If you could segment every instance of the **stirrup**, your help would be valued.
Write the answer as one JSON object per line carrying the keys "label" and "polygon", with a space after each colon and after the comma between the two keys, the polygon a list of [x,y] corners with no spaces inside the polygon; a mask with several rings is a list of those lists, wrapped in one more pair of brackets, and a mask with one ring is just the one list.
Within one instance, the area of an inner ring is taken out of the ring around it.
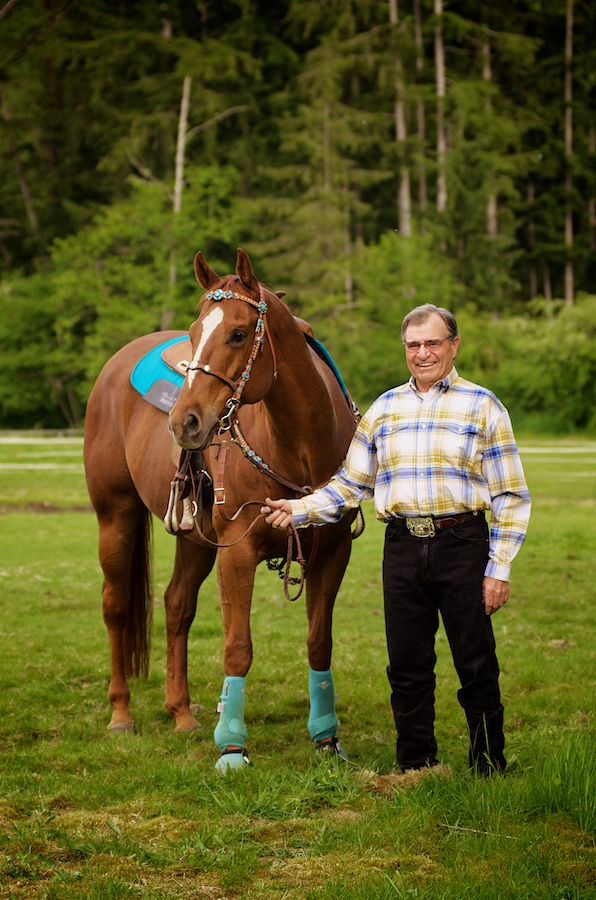
{"label": "stirrup", "polygon": [[346,752],[341,745],[337,737],[333,736],[334,737],[317,742],[316,751],[318,755],[332,755],[347,761],[348,757]]}

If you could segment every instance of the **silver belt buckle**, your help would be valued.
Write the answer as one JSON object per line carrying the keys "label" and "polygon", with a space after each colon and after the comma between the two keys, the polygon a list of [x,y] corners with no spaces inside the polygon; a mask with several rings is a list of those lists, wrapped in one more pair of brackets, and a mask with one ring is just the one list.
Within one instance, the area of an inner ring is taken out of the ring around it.
{"label": "silver belt buckle", "polygon": [[434,537],[436,533],[433,519],[430,515],[426,517],[406,517],[406,525],[410,533],[415,536],[423,538],[428,537]]}

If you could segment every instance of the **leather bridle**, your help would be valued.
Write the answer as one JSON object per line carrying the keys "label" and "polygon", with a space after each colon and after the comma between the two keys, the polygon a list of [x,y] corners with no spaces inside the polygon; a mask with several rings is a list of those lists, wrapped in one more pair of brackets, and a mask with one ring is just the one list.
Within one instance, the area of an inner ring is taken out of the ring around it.
{"label": "leather bridle", "polygon": [[193,372],[200,371],[217,378],[227,385],[232,391],[232,396],[226,402],[227,412],[220,417],[218,435],[231,429],[241,402],[243,392],[250,378],[253,364],[258,354],[262,350],[263,340],[266,335],[271,350],[273,363],[273,379],[277,378],[276,356],[267,321],[268,304],[262,297],[261,287],[259,284],[259,299],[257,300],[235,291],[218,289],[214,291],[209,291],[205,296],[204,300],[221,301],[228,299],[239,299],[256,308],[259,314],[255,327],[253,346],[244,370],[236,381],[231,380],[228,376],[209,364],[202,364],[194,360],[189,363],[187,370]]}

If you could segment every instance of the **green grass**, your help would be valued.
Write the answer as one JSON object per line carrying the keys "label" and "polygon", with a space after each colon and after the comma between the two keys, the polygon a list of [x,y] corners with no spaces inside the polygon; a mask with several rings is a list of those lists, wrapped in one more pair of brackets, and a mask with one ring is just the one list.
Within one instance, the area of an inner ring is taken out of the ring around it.
{"label": "green grass", "polygon": [[304,600],[285,602],[281,581],[263,567],[258,569],[252,618],[255,658],[248,680],[246,713],[253,767],[222,779],[213,769],[217,755],[212,736],[223,675],[221,623],[214,575],[204,585],[190,639],[190,683],[202,730],[190,736],[176,735],[164,707],[165,627],[162,598],[172,565],[173,541],[155,522],[155,616],[151,672],[147,683],[132,683],[132,706],[139,733],[114,739],[107,735],[109,663],[107,637],[101,615],[101,573],[97,562],[95,518],[88,510],[78,437],[58,442],[38,438],[32,443],[0,444],[0,898],[80,898],[191,898],[255,900],[346,900],[504,898],[596,898],[596,782],[594,571],[596,483],[596,444],[582,441],[525,441],[522,450],[535,508],[527,541],[515,563],[510,604],[494,618],[506,711],[508,770],[506,777],[480,781],[467,773],[464,719],[456,699],[457,683],[444,633],[438,636],[437,734],[442,761],[451,766],[452,778],[430,776],[416,785],[394,776],[394,730],[389,706],[380,576],[383,529],[366,509],[367,531],[354,545],[353,557],[336,606],[334,667],[342,741],[351,755],[349,765],[317,761],[307,732],[308,694]]}

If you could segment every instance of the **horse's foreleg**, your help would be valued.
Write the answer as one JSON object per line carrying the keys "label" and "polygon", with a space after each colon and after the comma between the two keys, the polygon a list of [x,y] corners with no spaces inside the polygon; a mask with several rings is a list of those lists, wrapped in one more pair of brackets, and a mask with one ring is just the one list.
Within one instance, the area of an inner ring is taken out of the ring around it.
{"label": "horse's foreleg", "polygon": [[317,752],[321,753],[330,752],[347,760],[347,755],[336,736],[339,724],[335,708],[335,697],[333,677],[331,670],[317,671],[309,668],[309,686],[310,708],[308,723],[308,729],[310,734],[317,746]]}
{"label": "horse's foreleg", "polygon": [[188,634],[196,612],[197,595],[200,587],[212,568],[216,553],[214,549],[198,546],[181,535],[176,540],[176,555],[173,575],[165,594],[167,641],[166,708],[175,719],[177,732],[194,730],[200,727],[190,709],[190,698],[188,686]]}
{"label": "horse's foreleg", "polygon": [[309,575],[307,581],[307,609],[309,628],[307,644],[309,663],[309,686],[310,708],[308,723],[308,730],[319,752],[331,752],[344,758],[348,758],[336,737],[339,724],[335,708],[335,695],[333,677],[331,670],[332,640],[332,619],[335,600],[351,551],[351,537],[347,533],[336,543],[335,552],[322,554],[320,562]]}
{"label": "horse's foreleg", "polygon": [[251,554],[236,548],[233,553],[229,550],[220,551],[218,562],[218,579],[224,631],[224,670],[226,674],[218,708],[220,716],[213,735],[221,754],[215,768],[224,773],[229,769],[241,768],[250,761],[245,746],[247,731],[244,718],[246,679],[252,660],[252,643],[250,629],[250,614],[256,562]]}
{"label": "horse's foreleg", "polygon": [[214,732],[214,739],[222,754],[216,764],[216,769],[224,774],[228,768],[233,769],[241,768],[250,762],[245,746],[247,730],[244,720],[244,710],[246,681],[245,677],[235,676],[227,676],[224,681],[222,692],[218,706],[219,720]]}

